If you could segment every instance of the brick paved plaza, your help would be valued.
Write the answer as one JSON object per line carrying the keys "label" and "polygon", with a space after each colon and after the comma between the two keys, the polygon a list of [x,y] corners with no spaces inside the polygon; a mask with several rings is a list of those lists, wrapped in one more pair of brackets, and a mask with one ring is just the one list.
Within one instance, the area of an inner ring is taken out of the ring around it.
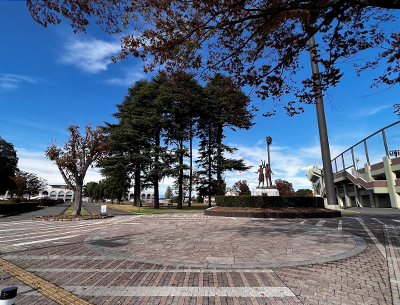
{"label": "brick paved plaza", "polygon": [[399,255],[400,214],[394,214],[344,214],[342,218],[328,219],[260,219],[205,216],[201,213],[184,213],[152,215],[118,215],[111,219],[68,222],[47,222],[41,221],[0,219],[0,288],[18,286],[17,304],[182,304],[371,304],[400,304],[398,287],[400,283]]}

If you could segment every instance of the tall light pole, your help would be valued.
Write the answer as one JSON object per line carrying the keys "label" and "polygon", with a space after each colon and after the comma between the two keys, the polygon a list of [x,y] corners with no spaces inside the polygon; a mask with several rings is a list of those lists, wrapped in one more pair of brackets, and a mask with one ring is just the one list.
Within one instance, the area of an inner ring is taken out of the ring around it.
{"label": "tall light pole", "polygon": [[317,116],[320,140],[321,152],[323,164],[324,178],[325,182],[326,196],[328,203],[328,205],[338,205],[335,193],[334,183],[330,152],[327,129],[325,117],[324,107],[321,89],[321,84],[319,74],[319,69],[317,59],[317,51],[315,45],[315,40],[313,35],[309,41],[309,46],[313,79],[316,90],[316,104]]}
{"label": "tall light pole", "polygon": [[267,144],[268,156],[268,163],[271,168],[270,157],[270,151],[269,147],[272,143],[272,138],[269,136],[267,136],[266,139]]}

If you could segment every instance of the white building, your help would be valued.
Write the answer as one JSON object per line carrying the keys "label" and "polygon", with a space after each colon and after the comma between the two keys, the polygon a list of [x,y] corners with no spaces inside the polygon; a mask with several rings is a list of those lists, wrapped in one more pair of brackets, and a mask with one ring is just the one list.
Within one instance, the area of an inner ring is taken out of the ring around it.
{"label": "white building", "polygon": [[[52,200],[62,200],[65,202],[72,202],[74,197],[74,191],[67,189],[66,184],[51,184],[42,190],[30,197],[39,198],[48,198]],[[154,202],[154,192],[151,190],[141,191],[141,200],[144,202]],[[130,190],[128,194],[128,200],[133,202],[134,196],[134,191]],[[7,190],[6,194],[2,195],[0,193],[0,199],[5,200],[10,198]],[[82,200],[85,202],[92,200],[88,197],[82,195]],[[23,198],[29,198],[29,194],[24,194]]]}
{"label": "white building", "polygon": [[[32,195],[31,198],[48,198],[52,200],[62,200],[65,202],[71,202],[73,201],[74,193],[72,190],[67,189],[66,185],[64,184],[51,184],[53,185],[49,185],[45,188],[37,193]],[[10,197],[7,190],[6,195],[0,195],[0,196],[3,200],[11,198]],[[85,196],[83,196],[81,200],[86,201],[89,199]],[[25,194],[24,193],[23,198],[29,198],[29,194]]]}

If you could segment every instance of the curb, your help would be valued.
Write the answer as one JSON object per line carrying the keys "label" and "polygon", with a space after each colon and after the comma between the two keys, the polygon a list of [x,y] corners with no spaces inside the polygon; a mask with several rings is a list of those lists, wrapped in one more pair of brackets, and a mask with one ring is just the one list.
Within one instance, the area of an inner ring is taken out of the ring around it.
{"label": "curb", "polygon": [[340,217],[342,216],[340,211],[336,211],[318,212],[297,212],[299,213],[293,212],[244,212],[230,211],[232,212],[224,211],[213,211],[212,208],[204,211],[204,215],[211,216],[235,217],[263,218],[291,218],[289,219],[297,218],[329,218]]}

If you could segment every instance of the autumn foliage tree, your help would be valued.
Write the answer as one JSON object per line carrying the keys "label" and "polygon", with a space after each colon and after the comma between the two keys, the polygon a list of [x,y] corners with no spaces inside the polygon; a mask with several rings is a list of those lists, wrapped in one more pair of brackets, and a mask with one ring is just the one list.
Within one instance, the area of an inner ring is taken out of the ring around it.
{"label": "autumn foliage tree", "polygon": [[[317,88],[311,77],[301,77],[296,74],[302,67],[300,61],[301,55],[309,50],[308,42],[311,37],[318,34],[320,55],[317,59],[321,67],[320,77],[322,91],[337,85],[343,75],[339,65],[346,61],[353,62],[361,51],[368,50],[376,53],[372,59],[360,61],[356,68],[358,73],[379,66],[384,71],[373,79],[371,84],[393,86],[399,83],[400,35],[397,28],[390,33],[385,32],[390,24],[396,21],[395,11],[400,9],[400,0],[312,0],[308,1],[292,0],[228,0],[224,1],[192,0],[143,0],[139,1],[125,0],[89,0],[85,1],[65,0],[28,0],[27,5],[33,18],[44,26],[61,23],[62,17],[69,19],[74,32],[85,32],[90,22],[96,22],[106,33],[119,33],[126,29],[121,39],[121,52],[114,60],[123,60],[132,55],[145,60],[145,72],[161,66],[170,71],[191,69],[211,73],[224,71],[233,76],[240,86],[251,85],[261,99],[273,98],[276,104],[284,97],[292,93],[290,102],[284,106],[289,116],[303,111],[303,103],[314,103]],[[266,115],[275,113],[273,108]]]}
{"label": "autumn foliage tree", "polygon": [[239,195],[239,196],[243,196],[249,193],[250,190],[246,180],[238,180],[232,187],[232,191],[233,191]]}
{"label": "autumn foliage tree", "polygon": [[310,189],[298,189],[295,194],[297,196],[305,196],[310,197],[314,196],[312,190]]}
{"label": "autumn foliage tree", "polygon": [[85,133],[81,135],[78,125],[73,124],[66,127],[70,135],[68,141],[64,143],[61,147],[58,147],[54,141],[51,146],[48,147],[45,153],[46,157],[56,164],[68,188],[74,191],[74,206],[72,214],[75,215],[80,215],[82,203],[82,195],[84,179],[89,166],[95,166],[106,157],[109,149],[108,147],[107,138],[102,127],[98,126],[94,128],[89,124],[85,126]]}
{"label": "autumn foliage tree", "polygon": [[18,171],[12,179],[15,181],[16,188],[10,191],[11,196],[23,197],[24,194],[28,194],[29,198],[35,194],[39,193],[39,191],[43,189],[47,184],[46,180],[37,176],[36,174],[28,172],[22,171]]}
{"label": "autumn foliage tree", "polygon": [[275,181],[275,185],[279,192],[280,196],[295,196],[295,191],[294,191],[292,183],[289,182],[285,180],[280,179],[276,179]]}

